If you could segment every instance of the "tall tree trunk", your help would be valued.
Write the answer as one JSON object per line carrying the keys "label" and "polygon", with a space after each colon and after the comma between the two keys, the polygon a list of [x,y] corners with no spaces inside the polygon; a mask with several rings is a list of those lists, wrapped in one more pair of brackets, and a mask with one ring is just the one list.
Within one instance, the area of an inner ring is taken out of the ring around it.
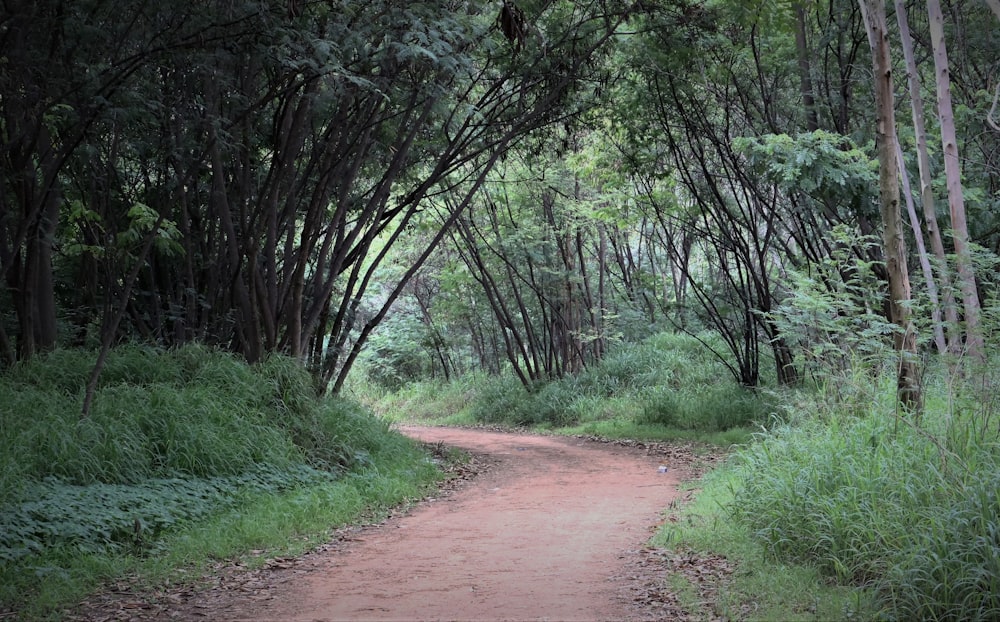
{"label": "tall tree trunk", "polygon": [[795,13],[795,36],[800,78],[800,91],[807,121],[807,131],[816,131],[819,127],[815,104],[811,73],[811,67],[808,44],[806,36],[806,16],[805,3],[801,0],[793,3],[793,9]]}
{"label": "tall tree trunk", "polygon": [[127,309],[133,288],[140,272],[145,265],[164,221],[165,217],[161,213],[154,225],[146,235],[140,253],[136,258],[133,266],[125,278],[117,306],[112,299],[108,301],[105,308],[106,314],[102,320],[101,335],[101,346],[97,359],[88,379],[81,411],[81,418],[89,417],[100,376],[106,364],[108,355],[116,337],[121,320]]}
{"label": "tall tree trunk", "polygon": [[[948,262],[936,214],[934,193],[932,187],[932,175],[925,128],[924,107],[918,70],[916,64],[904,0],[895,0],[896,13],[903,53],[907,69],[912,114],[917,150],[920,193],[925,225],[932,250],[938,263],[943,289],[943,299],[945,318],[948,323],[947,345],[950,351],[957,352],[959,331],[957,309],[952,290],[951,279],[948,268]],[[899,165],[902,171],[904,166],[901,158]],[[920,239],[917,229],[914,234]]]}
{"label": "tall tree trunk", "polygon": [[985,0],[987,4],[996,16],[1000,20],[1000,0]]}
{"label": "tall tree trunk", "polygon": [[916,340],[909,310],[910,290],[900,205],[899,184],[895,153],[896,137],[895,127],[892,74],[884,0],[859,0],[872,52],[877,125],[876,130],[878,148],[881,214],[883,225],[883,238],[890,297],[889,303],[891,319],[899,328],[895,336],[895,346],[900,355],[897,383],[897,397],[909,411],[919,412],[921,405],[921,392],[916,361]]}
{"label": "tall tree trunk", "polygon": [[953,242],[957,260],[957,272],[963,296],[966,330],[966,348],[971,358],[981,360],[983,356],[983,339],[979,327],[980,305],[968,243],[969,237],[962,188],[958,144],[952,108],[949,67],[944,35],[943,16],[939,0],[927,0],[931,43],[933,52],[936,76],[938,112],[942,137],[944,164],[948,194]]}

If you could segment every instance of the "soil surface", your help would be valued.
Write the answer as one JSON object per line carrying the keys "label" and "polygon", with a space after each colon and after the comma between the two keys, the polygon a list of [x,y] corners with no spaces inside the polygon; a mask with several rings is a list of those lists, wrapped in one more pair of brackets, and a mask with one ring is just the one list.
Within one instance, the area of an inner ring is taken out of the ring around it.
{"label": "soil surface", "polygon": [[663,576],[676,559],[664,560],[664,552],[646,549],[647,541],[682,494],[677,485],[691,473],[692,453],[681,447],[663,444],[630,446],[577,438],[504,433],[472,429],[404,427],[399,430],[442,451],[447,447],[461,448],[473,456],[451,485],[380,525],[342,529],[335,540],[302,558],[271,561],[265,568],[251,571],[233,564],[218,568],[207,586],[162,592],[139,600],[114,596],[114,589],[82,609],[77,619],[319,621],[324,620],[644,620],[685,618],[673,597],[663,593]]}

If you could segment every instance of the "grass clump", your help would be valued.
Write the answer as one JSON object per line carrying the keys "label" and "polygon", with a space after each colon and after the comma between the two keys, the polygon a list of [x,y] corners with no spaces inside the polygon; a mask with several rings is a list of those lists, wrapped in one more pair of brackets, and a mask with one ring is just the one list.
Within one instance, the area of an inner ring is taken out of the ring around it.
{"label": "grass clump", "polygon": [[167,572],[164,568],[265,548],[286,548],[289,533],[318,532],[377,507],[399,503],[433,481],[440,474],[420,448],[354,403],[340,398],[317,399],[309,374],[296,361],[276,355],[253,367],[229,355],[196,345],[165,352],[139,347],[120,348],[111,354],[90,416],[82,419],[79,409],[94,353],[60,350],[6,370],[0,381],[0,612],[43,617],[95,587],[100,580],[128,572]]}
{"label": "grass clump", "polygon": [[725,465],[692,484],[701,489],[694,500],[669,515],[667,520],[650,542],[652,546],[674,549],[696,560],[703,556],[722,556],[730,561],[731,575],[692,586],[689,577],[679,572],[670,575],[668,581],[679,593],[682,605],[696,617],[748,620],[793,620],[808,621],[870,619],[875,614],[870,593],[830,583],[812,564],[777,560],[743,524],[731,520],[726,510],[735,503],[734,492],[738,485],[739,473],[730,466]]}
{"label": "grass clump", "polygon": [[870,406],[864,416],[827,414],[770,430],[761,441],[738,452],[731,467],[733,475],[733,500],[726,504],[727,517],[746,530],[774,559],[810,565],[842,584],[859,586],[871,591],[882,619],[994,620],[1000,618],[1000,510],[996,483],[1000,474],[1000,446],[994,422],[984,425],[983,418],[946,410],[960,401],[984,401],[941,394],[942,384],[929,384],[926,412],[920,421]]}

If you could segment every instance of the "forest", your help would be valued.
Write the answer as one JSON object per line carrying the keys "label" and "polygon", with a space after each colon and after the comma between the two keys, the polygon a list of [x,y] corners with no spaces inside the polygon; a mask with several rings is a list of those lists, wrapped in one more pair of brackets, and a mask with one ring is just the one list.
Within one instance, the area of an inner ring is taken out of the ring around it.
{"label": "forest", "polygon": [[[42,615],[167,546],[178,528],[259,496],[308,495],[314,506],[352,485],[388,507],[437,479],[414,446],[391,432],[387,420],[433,412],[441,423],[525,426],[568,433],[690,439],[739,448],[705,481],[701,504],[762,549],[765,560],[810,565],[830,581],[857,590],[860,614],[880,619],[995,619],[1000,616],[1000,395],[996,348],[1000,332],[1000,0],[481,0],[215,0],[191,3],[91,0],[11,0],[0,7],[0,556],[0,609]],[[52,583],[29,588],[25,568]]]}

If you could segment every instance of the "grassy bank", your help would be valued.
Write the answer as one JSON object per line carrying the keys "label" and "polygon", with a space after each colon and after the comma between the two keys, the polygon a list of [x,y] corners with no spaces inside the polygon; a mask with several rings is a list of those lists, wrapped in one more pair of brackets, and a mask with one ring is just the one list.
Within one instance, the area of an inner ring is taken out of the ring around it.
{"label": "grassy bank", "polygon": [[420,495],[440,474],[421,449],[352,401],[315,398],[308,375],[293,361],[278,356],[252,367],[222,353],[194,346],[166,353],[140,348],[120,348],[110,359],[90,418],[79,417],[83,386],[94,357],[90,352],[60,351],[8,370],[0,379],[0,611],[31,619],[54,617],[106,580],[130,574],[152,582],[196,576],[208,561],[246,555],[288,554],[322,539],[333,528]]}
{"label": "grassy bank", "polygon": [[716,614],[744,619],[995,620],[1000,618],[1000,500],[996,487],[1000,477],[1000,433],[992,404],[996,403],[991,367],[959,378],[942,372],[927,374],[926,412],[919,418],[894,410],[894,377],[866,378],[864,386],[795,393],[790,420],[760,434],[758,440],[735,451],[728,463],[705,478],[696,502],[660,531],[653,543],[731,557],[739,567],[708,610]]}

